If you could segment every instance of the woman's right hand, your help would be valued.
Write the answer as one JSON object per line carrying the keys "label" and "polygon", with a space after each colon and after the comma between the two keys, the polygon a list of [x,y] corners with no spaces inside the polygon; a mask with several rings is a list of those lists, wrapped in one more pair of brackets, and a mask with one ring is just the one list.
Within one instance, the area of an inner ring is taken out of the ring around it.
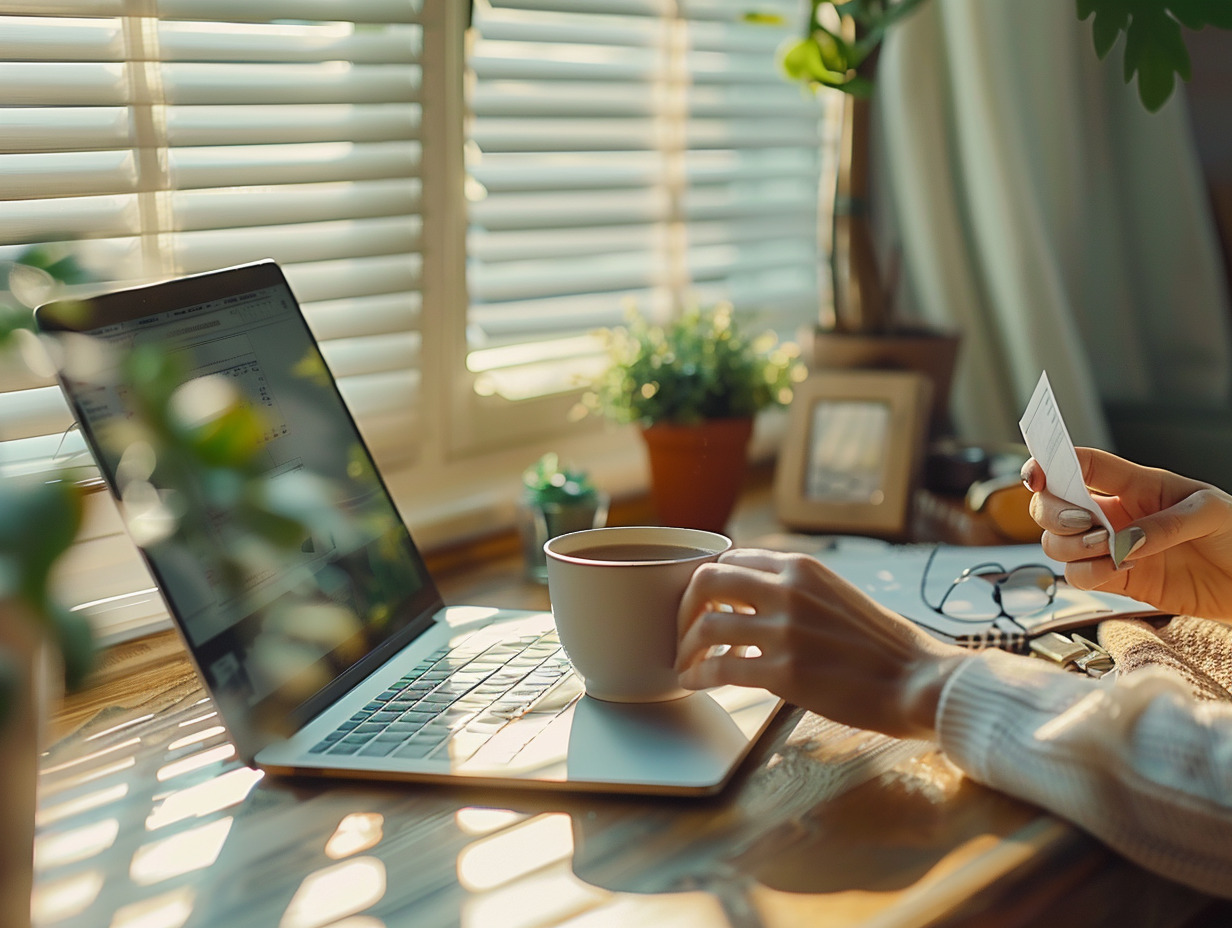
{"label": "woman's right hand", "polygon": [[1032,458],[1022,469],[1023,482],[1033,491],[1030,513],[1044,531],[1041,541],[1045,554],[1066,563],[1065,577],[1073,587],[1125,594],[1168,613],[1232,620],[1232,496],[1210,485],[1160,469],[1144,467],[1098,449],[1076,448],[1086,486],[1111,523],[1118,539],[1130,538],[1131,552],[1117,570],[1108,554],[1111,540],[1090,514],[1046,491],[1043,468]]}

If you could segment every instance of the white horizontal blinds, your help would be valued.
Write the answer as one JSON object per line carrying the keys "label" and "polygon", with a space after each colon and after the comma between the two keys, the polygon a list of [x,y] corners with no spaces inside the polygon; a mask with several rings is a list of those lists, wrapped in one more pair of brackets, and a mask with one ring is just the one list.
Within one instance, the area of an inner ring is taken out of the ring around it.
{"label": "white horizontal blinds", "polygon": [[[84,0],[3,6],[32,15],[0,15],[0,247],[9,258],[25,245],[71,239],[73,249],[105,285],[133,283],[271,257],[281,262],[353,412],[383,467],[413,461],[419,414],[421,240],[420,192],[421,36],[418,3],[411,0],[244,0]],[[59,446],[68,415],[50,382],[14,376],[0,382],[0,465],[12,470],[38,468]]]}
{"label": "white horizontal blinds", "polygon": [[[628,300],[651,312],[726,299],[786,334],[816,317],[818,304],[817,210],[823,104],[784,79],[775,64],[776,47],[797,30],[803,10],[797,0],[678,2],[667,0],[495,0],[476,5],[472,56],[469,265],[471,366],[478,391],[518,399],[570,387],[577,372],[594,368],[594,329],[620,323]],[[782,15],[780,26],[748,23],[742,17],[752,10]]]}
{"label": "white horizontal blinds", "polygon": [[[421,29],[418,3],[407,0],[33,0],[0,5],[0,258],[12,259],[30,245],[66,243],[97,279],[88,289],[138,283],[272,256],[282,264],[357,420],[384,468],[414,460],[419,416],[421,189]],[[128,635],[164,618],[162,606],[111,505],[91,505],[84,534],[62,565],[61,595],[91,616],[106,637]],[[0,361],[0,474],[43,469],[53,456],[85,451],[78,435],[62,436],[71,419],[50,377],[30,374],[11,358]]]}
{"label": "white horizontal blinds", "polygon": [[[140,229],[131,128],[124,97],[123,30],[119,18],[61,19],[43,16],[0,15],[0,228],[0,260],[14,259],[28,245],[89,236],[109,244],[113,267],[123,262],[123,242],[134,243]],[[61,437],[72,421],[51,375],[29,372],[18,356],[7,356],[0,361],[0,473],[45,468],[56,451],[83,453],[80,436]]]}

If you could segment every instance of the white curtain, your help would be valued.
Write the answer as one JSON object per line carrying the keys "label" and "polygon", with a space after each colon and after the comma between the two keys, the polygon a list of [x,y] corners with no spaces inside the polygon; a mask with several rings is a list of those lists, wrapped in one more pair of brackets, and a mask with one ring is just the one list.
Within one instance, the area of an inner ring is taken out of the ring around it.
{"label": "white curtain", "polygon": [[1148,114],[1122,76],[1122,39],[1102,63],[1095,57],[1088,24],[1077,20],[1074,0],[933,0],[892,31],[882,51],[877,80],[878,144],[882,185],[880,201],[901,249],[907,302],[923,320],[962,329],[964,341],[951,404],[961,437],[984,441],[1017,439],[1016,423],[1042,368],[1047,370],[1076,443],[1113,448],[1101,403],[1159,400],[1184,408],[1227,408],[1232,377],[1228,300],[1211,212],[1193,146],[1182,89],[1156,114]]}

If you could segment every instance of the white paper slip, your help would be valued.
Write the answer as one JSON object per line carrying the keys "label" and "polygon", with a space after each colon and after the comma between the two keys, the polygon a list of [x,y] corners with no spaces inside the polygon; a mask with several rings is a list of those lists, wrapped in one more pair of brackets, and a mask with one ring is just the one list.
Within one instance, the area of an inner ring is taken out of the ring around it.
{"label": "white paper slip", "polygon": [[1073,443],[1060,412],[1046,373],[1043,372],[1019,424],[1021,432],[1030,453],[1041,466],[1046,476],[1046,486],[1051,493],[1092,513],[1093,517],[1108,531],[1110,548],[1115,534],[1113,527],[1086,487]]}

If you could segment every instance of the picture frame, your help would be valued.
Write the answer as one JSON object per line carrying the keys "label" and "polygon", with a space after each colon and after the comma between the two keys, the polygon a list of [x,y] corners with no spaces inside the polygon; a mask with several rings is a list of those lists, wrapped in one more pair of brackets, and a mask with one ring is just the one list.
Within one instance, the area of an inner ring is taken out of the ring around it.
{"label": "picture frame", "polygon": [[867,534],[899,541],[909,536],[913,494],[919,483],[926,444],[932,392],[929,377],[917,372],[890,370],[845,370],[813,373],[795,389],[788,416],[788,431],[776,466],[774,496],[776,516],[781,523],[794,530],[847,534]]}

